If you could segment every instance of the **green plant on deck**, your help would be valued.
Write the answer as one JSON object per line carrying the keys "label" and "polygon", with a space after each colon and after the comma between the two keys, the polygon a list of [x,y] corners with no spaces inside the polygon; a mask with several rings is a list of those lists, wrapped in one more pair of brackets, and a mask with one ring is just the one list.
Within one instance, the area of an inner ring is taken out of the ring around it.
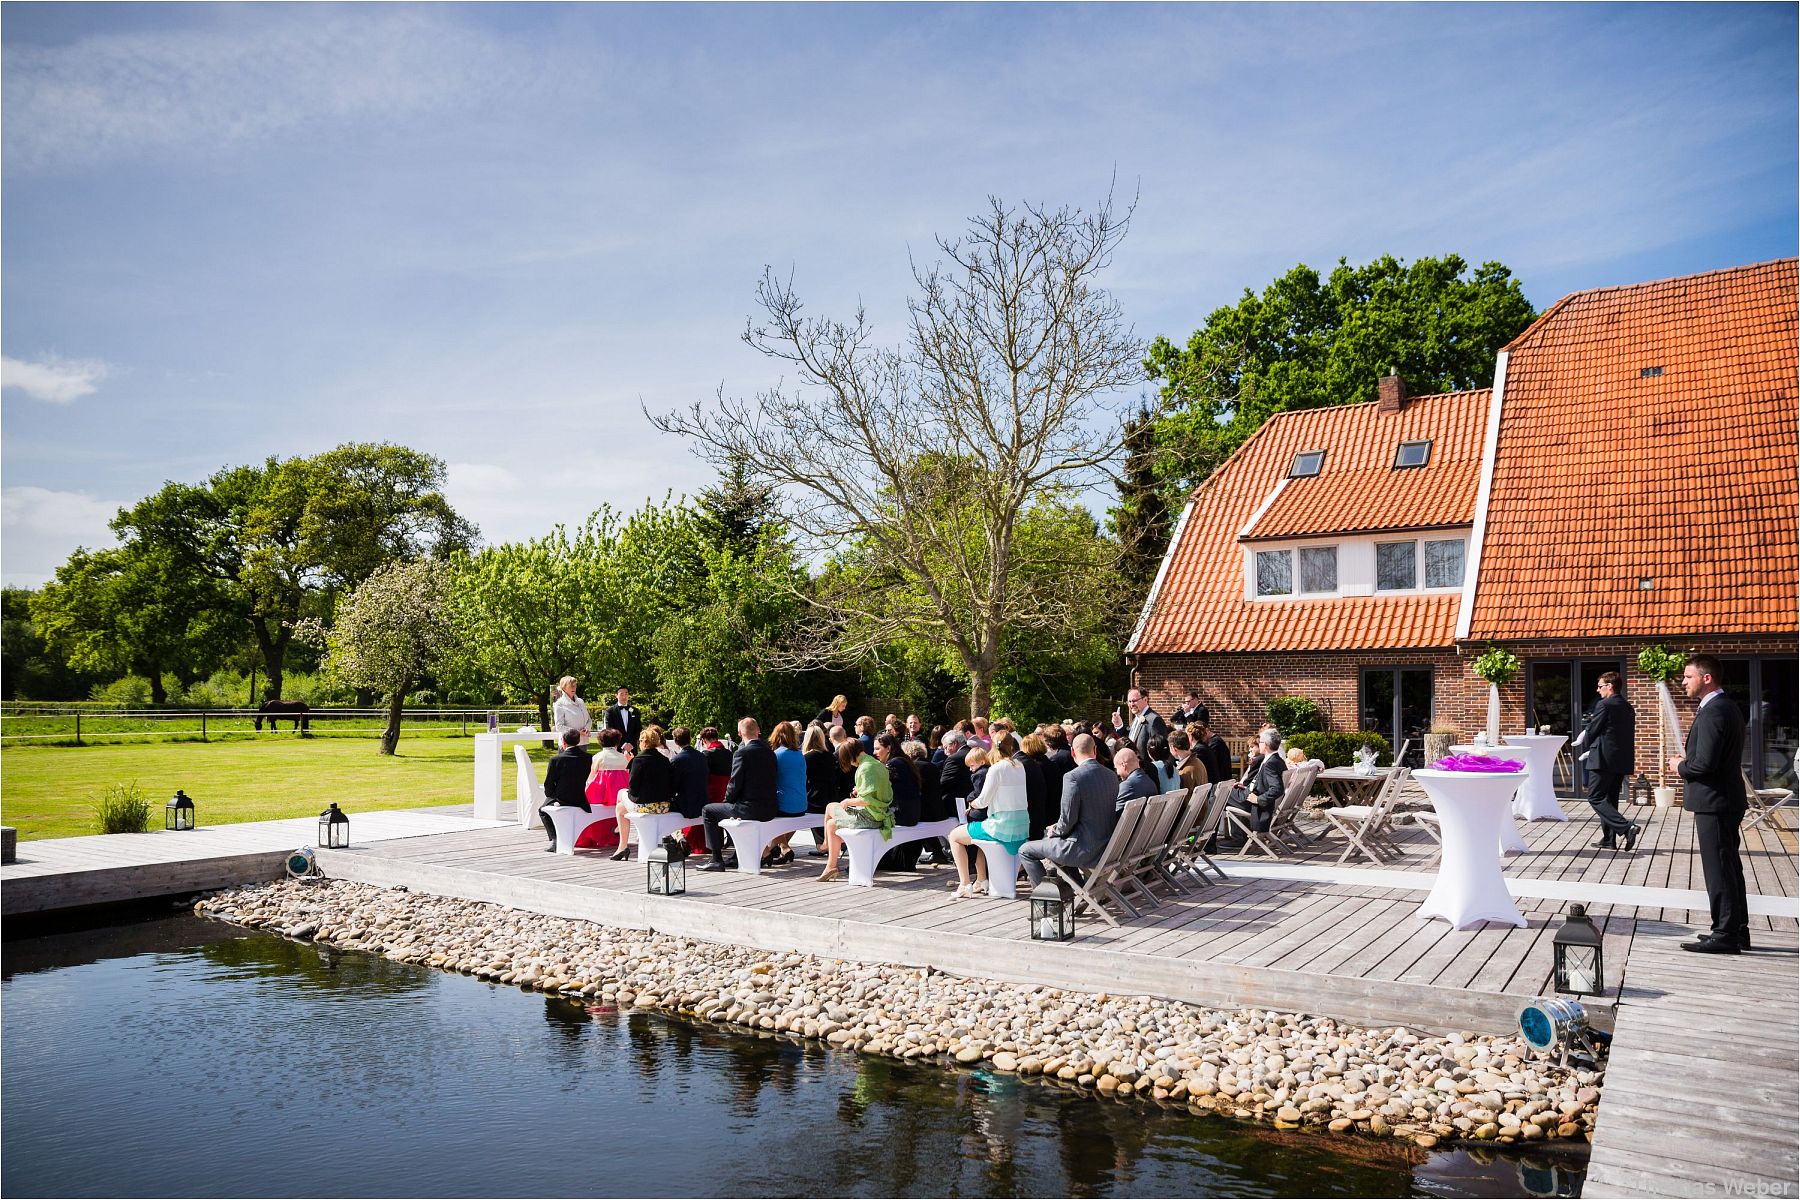
{"label": "green plant on deck", "polygon": [[1493,685],[1503,687],[1516,677],[1522,666],[1520,658],[1508,651],[1490,643],[1486,651],[1476,658],[1470,666],[1476,676]]}
{"label": "green plant on deck", "polygon": [[147,832],[151,827],[151,806],[135,779],[130,785],[111,784],[94,807],[100,832],[104,834]]}
{"label": "green plant on deck", "polygon": [[1653,644],[1643,648],[1638,655],[1637,664],[1639,671],[1657,683],[1671,683],[1680,678],[1684,670],[1686,659],[1684,655],[1670,651],[1665,645]]}
{"label": "green plant on deck", "polygon": [[1320,706],[1309,697],[1291,695],[1276,697],[1268,702],[1266,708],[1267,717],[1285,737],[1322,730],[1324,726],[1324,718]]}
{"label": "green plant on deck", "polygon": [[1377,765],[1392,765],[1391,745],[1383,735],[1370,731],[1352,732],[1303,732],[1284,738],[1283,747],[1297,747],[1305,751],[1308,757],[1318,759],[1328,767],[1347,767],[1354,765],[1354,755],[1365,744],[1377,751]]}

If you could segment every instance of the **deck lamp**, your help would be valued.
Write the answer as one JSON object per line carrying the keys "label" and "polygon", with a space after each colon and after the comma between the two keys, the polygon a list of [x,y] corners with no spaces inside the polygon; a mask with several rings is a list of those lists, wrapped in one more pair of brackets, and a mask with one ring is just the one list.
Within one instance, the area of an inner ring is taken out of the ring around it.
{"label": "deck lamp", "polygon": [[1652,786],[1646,775],[1641,771],[1631,784],[1631,794],[1633,802],[1638,805],[1650,805],[1653,801],[1653,791]]}
{"label": "deck lamp", "polygon": [[1031,940],[1068,941],[1074,937],[1074,914],[1073,893],[1068,883],[1060,878],[1046,878],[1033,889],[1029,899]]}
{"label": "deck lamp", "polygon": [[349,819],[336,802],[332,802],[327,810],[320,815],[317,839],[318,847],[334,849],[348,848],[350,844],[348,831]]}
{"label": "deck lamp", "polygon": [[685,840],[671,836],[658,843],[646,856],[647,888],[648,894],[673,896],[685,894],[686,860],[690,851]]}
{"label": "deck lamp", "polygon": [[194,802],[179,788],[174,796],[167,803],[165,809],[165,830],[178,831],[192,830],[196,825],[196,811]]}
{"label": "deck lamp", "polygon": [[1589,917],[1584,904],[1576,903],[1570,906],[1568,917],[1553,938],[1555,983],[1557,991],[1575,994],[1604,995],[1604,982],[1601,933]]}

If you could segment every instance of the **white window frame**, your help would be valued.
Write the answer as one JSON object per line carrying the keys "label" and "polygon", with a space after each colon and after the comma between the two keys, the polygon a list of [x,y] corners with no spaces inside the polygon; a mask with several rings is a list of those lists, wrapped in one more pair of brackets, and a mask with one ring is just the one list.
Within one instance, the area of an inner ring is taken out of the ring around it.
{"label": "white window frame", "polygon": [[[1420,554],[1419,539],[1390,539],[1375,541],[1375,591],[1379,594],[1392,594],[1398,592],[1412,592],[1420,590]],[[1397,588],[1383,587],[1381,583],[1381,552],[1384,547],[1410,545],[1412,550],[1412,564],[1411,581],[1407,586]]]}
{"label": "white window frame", "polygon": [[[1294,586],[1294,555],[1292,550],[1284,548],[1275,550],[1253,550],[1251,557],[1252,587],[1257,598],[1262,599],[1287,599],[1295,595]],[[1288,570],[1288,589],[1283,592],[1263,592],[1261,588],[1261,573],[1260,564],[1264,556],[1274,557],[1278,555],[1286,559]]]}
{"label": "white window frame", "polygon": [[[1471,569],[1470,554],[1471,530],[1467,525],[1399,535],[1364,534],[1326,538],[1289,539],[1242,542],[1242,597],[1248,603],[1313,601],[1373,596],[1436,595],[1460,591],[1463,585],[1423,586],[1425,542],[1456,541],[1463,542],[1465,581]],[[1414,586],[1407,589],[1376,590],[1376,545],[1407,542],[1414,544]],[[1307,549],[1335,549],[1337,561],[1337,588],[1330,592],[1304,592],[1299,551]],[[1266,595],[1257,593],[1256,555],[1260,553],[1288,553],[1290,592]]]}
{"label": "white window frame", "polygon": [[[1296,548],[1295,559],[1294,586],[1296,595],[1331,596],[1339,593],[1338,580],[1339,576],[1338,547],[1336,543],[1324,545],[1305,545]],[[1331,552],[1332,570],[1332,586],[1328,589],[1309,589],[1306,585],[1305,559],[1308,551],[1327,551]]]}
{"label": "white window frame", "polygon": [[[1466,537],[1459,536],[1454,538],[1438,537],[1430,537],[1422,538],[1419,550],[1419,590],[1434,591],[1454,589],[1460,590],[1468,571],[1468,541]],[[1430,584],[1429,579],[1428,550],[1429,546],[1446,543],[1455,543],[1460,545],[1462,550],[1461,569],[1459,576],[1453,583],[1443,584]]]}

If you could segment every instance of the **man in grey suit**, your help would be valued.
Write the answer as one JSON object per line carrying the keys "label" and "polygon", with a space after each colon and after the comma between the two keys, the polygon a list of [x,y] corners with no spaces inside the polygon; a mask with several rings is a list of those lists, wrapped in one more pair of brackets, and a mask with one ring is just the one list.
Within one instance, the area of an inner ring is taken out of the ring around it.
{"label": "man in grey suit", "polygon": [[1150,771],[1147,760],[1141,760],[1137,752],[1129,748],[1122,748],[1114,753],[1114,768],[1119,781],[1116,798],[1116,807],[1121,810],[1132,800],[1156,795],[1161,791],[1160,782]]}
{"label": "man in grey suit", "polygon": [[1741,772],[1746,723],[1736,704],[1725,695],[1719,682],[1721,666],[1714,656],[1701,654],[1688,657],[1682,681],[1687,695],[1699,701],[1683,753],[1670,758],[1668,766],[1685,780],[1683,807],[1691,814],[1713,922],[1709,933],[1692,942],[1682,943],[1682,950],[1715,954],[1737,954],[1750,950],[1746,887],[1739,851],[1740,825],[1748,805]]}
{"label": "man in grey suit", "polygon": [[1141,760],[1149,758],[1148,747],[1152,738],[1167,738],[1168,727],[1161,716],[1152,709],[1147,697],[1141,688],[1131,687],[1127,694],[1127,703],[1131,712],[1131,719],[1128,726],[1122,720],[1123,715],[1116,709],[1113,715],[1114,735],[1128,740]]}
{"label": "man in grey suit", "polygon": [[1047,828],[1045,838],[1024,842],[1018,854],[1033,887],[1044,879],[1046,859],[1067,869],[1080,870],[1090,868],[1098,861],[1112,835],[1117,818],[1118,777],[1096,761],[1096,743],[1089,734],[1076,736],[1071,748],[1076,767],[1063,778],[1059,821]]}

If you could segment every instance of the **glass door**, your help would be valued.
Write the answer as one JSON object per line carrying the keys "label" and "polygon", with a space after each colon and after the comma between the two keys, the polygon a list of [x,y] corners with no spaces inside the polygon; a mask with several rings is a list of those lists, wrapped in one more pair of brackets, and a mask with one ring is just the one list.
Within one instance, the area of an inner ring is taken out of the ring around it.
{"label": "glass door", "polygon": [[1793,658],[1722,659],[1722,688],[1744,716],[1746,727],[1742,767],[1756,787],[1795,787],[1796,709],[1800,704],[1800,670]]}
{"label": "glass door", "polygon": [[1403,742],[1411,741],[1404,765],[1416,768],[1423,765],[1424,738],[1430,727],[1432,717],[1433,689],[1432,670],[1427,667],[1382,667],[1361,669],[1360,728],[1386,737],[1394,751],[1398,752]]}
{"label": "glass door", "polygon": [[[1599,700],[1597,689],[1600,676],[1609,671],[1623,673],[1623,664],[1618,660],[1561,660],[1530,662],[1527,668],[1528,725],[1534,730],[1547,726],[1551,732],[1564,734],[1571,742],[1585,724]],[[1566,746],[1555,773],[1557,790],[1565,795],[1583,795],[1587,786],[1586,770]],[[1639,720],[1639,729],[1655,728]]]}

